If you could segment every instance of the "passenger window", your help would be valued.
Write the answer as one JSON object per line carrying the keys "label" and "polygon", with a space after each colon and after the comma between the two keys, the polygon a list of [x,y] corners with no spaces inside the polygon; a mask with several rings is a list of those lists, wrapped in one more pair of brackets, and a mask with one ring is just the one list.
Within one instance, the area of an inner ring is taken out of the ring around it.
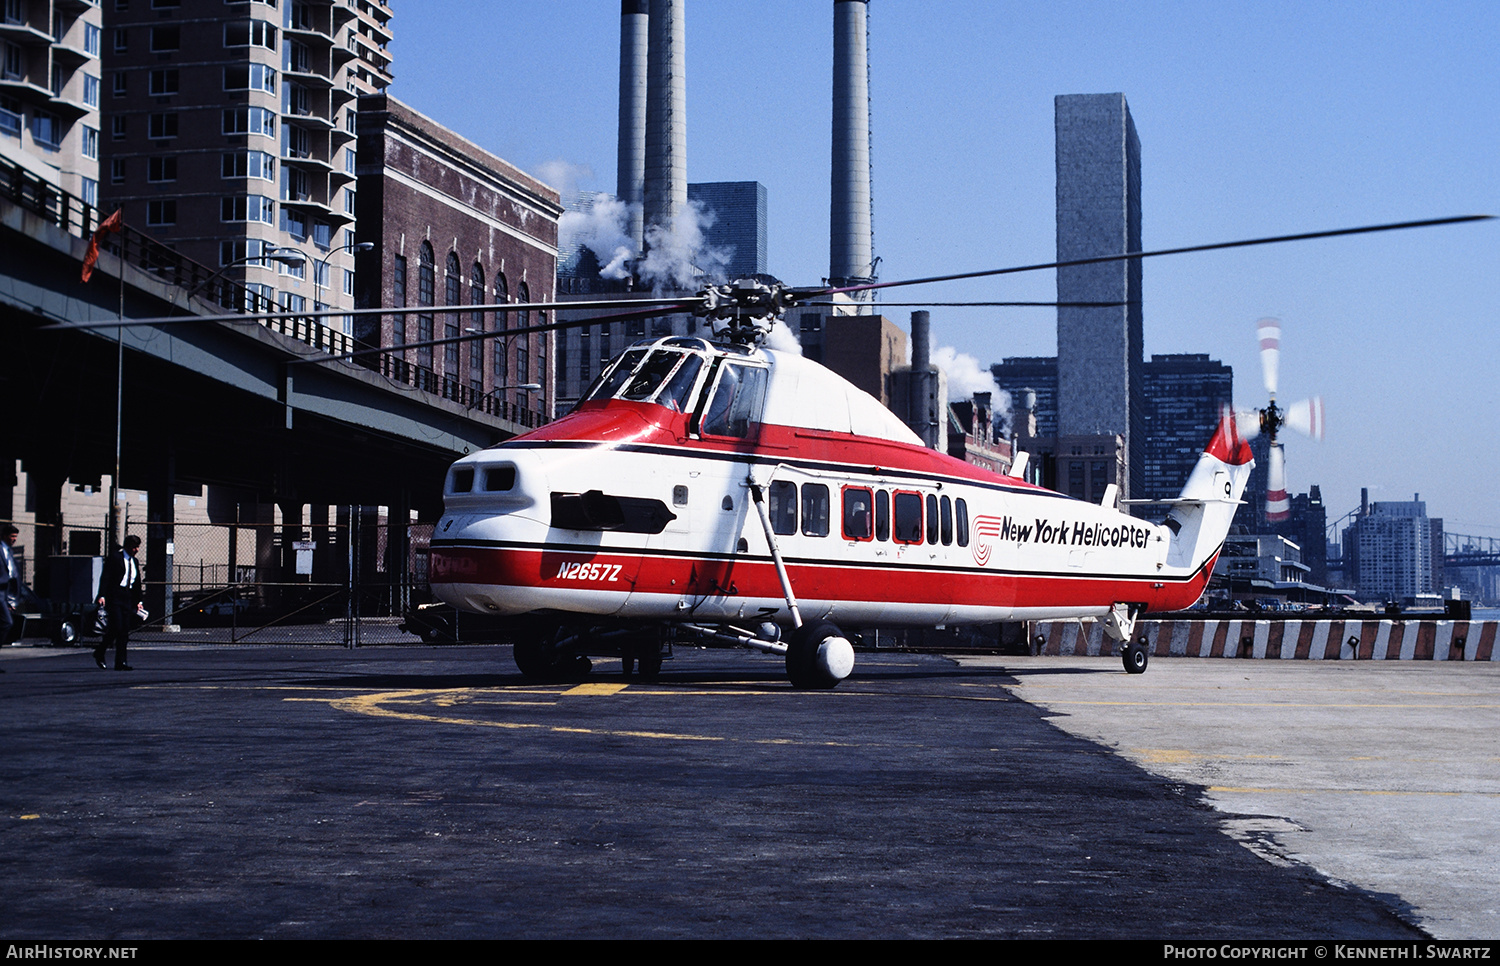
{"label": "passenger window", "polygon": [[877,540],[884,542],[890,538],[890,509],[889,494],[884,489],[876,492],[875,515],[875,532]]}
{"label": "passenger window", "polygon": [[946,495],[941,498],[940,506],[941,516],[941,541],[944,546],[950,546],[953,541],[953,517],[951,499]]}
{"label": "passenger window", "polygon": [[452,474],[451,493],[466,493],[472,490],[475,471],[471,468],[455,469]]}
{"label": "passenger window", "polygon": [[843,490],[843,537],[848,540],[862,541],[872,539],[872,495],[869,489],[849,487]]}
{"label": "passenger window", "polygon": [[969,522],[966,501],[960,497],[956,502],[957,524],[957,542],[960,547],[967,547],[969,543]]}
{"label": "passenger window", "polygon": [[920,543],[922,538],[922,502],[920,494],[907,492],[897,492],[894,497],[895,523],[894,541],[902,543]]}
{"label": "passenger window", "polygon": [[935,495],[930,494],[926,496],[927,516],[927,543],[936,545],[938,538],[938,501]]}
{"label": "passenger window", "polygon": [[802,531],[803,535],[823,537],[829,534],[829,516],[830,500],[828,487],[822,484],[802,484],[801,493]]}
{"label": "passenger window", "polygon": [[770,518],[773,532],[779,535],[789,535],[797,533],[797,486],[793,482],[777,481],[770,485],[768,497],[768,514]]}
{"label": "passenger window", "polygon": [[701,425],[701,433],[705,435],[743,437],[750,435],[752,425],[758,420],[767,380],[767,369],[728,362],[721,366],[719,377]]}

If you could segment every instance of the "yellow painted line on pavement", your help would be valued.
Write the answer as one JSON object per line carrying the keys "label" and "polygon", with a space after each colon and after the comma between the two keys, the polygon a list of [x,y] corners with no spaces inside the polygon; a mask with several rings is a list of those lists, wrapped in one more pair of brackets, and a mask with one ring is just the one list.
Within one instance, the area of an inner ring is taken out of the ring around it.
{"label": "yellow painted line on pavement", "polygon": [[616,694],[627,689],[630,685],[602,682],[592,682],[580,684],[563,692],[563,696],[608,696]]}

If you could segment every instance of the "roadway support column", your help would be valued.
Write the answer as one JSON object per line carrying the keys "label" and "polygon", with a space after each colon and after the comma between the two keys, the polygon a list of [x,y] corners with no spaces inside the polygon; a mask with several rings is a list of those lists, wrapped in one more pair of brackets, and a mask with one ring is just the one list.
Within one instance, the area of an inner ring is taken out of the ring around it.
{"label": "roadway support column", "polygon": [[146,606],[153,620],[160,620],[167,625],[175,625],[172,615],[175,608],[174,579],[175,529],[175,450],[169,439],[149,479],[147,495],[147,531],[145,551]]}

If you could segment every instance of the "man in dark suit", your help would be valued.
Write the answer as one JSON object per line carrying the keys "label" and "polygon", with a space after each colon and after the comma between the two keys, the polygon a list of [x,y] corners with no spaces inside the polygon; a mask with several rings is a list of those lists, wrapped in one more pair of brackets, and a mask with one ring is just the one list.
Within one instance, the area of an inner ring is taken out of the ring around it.
{"label": "man in dark suit", "polygon": [[92,652],[98,668],[105,669],[105,651],[113,645],[115,651],[115,670],[133,670],[127,662],[129,622],[133,619],[142,599],[143,580],[142,569],[136,559],[141,542],[138,536],[130,535],[125,538],[122,550],[106,558],[101,577],[97,602],[106,612],[106,628],[101,644]]}
{"label": "man in dark suit", "polygon": [[13,548],[19,530],[12,524],[5,524],[0,530],[0,585],[0,618],[0,646],[10,645],[20,635],[21,625],[16,610],[20,592],[20,581],[19,566],[14,557]]}

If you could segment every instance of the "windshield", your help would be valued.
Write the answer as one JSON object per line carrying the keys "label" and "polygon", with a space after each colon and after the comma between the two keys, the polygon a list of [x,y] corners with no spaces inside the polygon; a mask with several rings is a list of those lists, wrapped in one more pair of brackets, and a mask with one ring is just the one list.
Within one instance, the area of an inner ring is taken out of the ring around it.
{"label": "windshield", "polygon": [[647,349],[639,348],[630,350],[623,354],[612,369],[606,370],[607,374],[602,374],[592,390],[583,397],[583,401],[612,398],[629,377],[646,353]]}

